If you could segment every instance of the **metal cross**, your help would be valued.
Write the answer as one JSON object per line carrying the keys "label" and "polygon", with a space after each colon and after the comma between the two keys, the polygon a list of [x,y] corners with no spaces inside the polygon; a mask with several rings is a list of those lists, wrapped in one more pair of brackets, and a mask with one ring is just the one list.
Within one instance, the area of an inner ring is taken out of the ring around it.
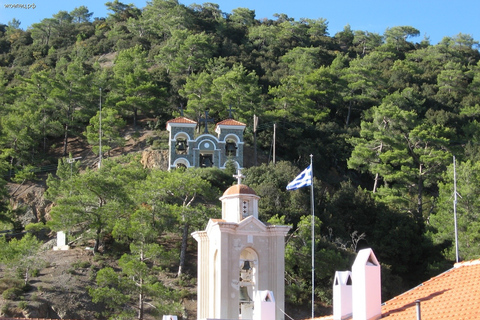
{"label": "metal cross", "polygon": [[229,119],[233,119],[232,113],[233,109],[232,110],[232,106],[230,103],[229,108]]}
{"label": "metal cross", "polygon": [[241,169],[237,169],[237,174],[232,176],[235,177],[237,180],[237,184],[239,184],[239,185],[242,183],[242,179],[246,177],[241,173]]}
{"label": "metal cross", "polygon": [[182,117],[184,116],[183,105],[183,103],[181,103],[178,109],[179,109],[179,111]]}
{"label": "metal cross", "polygon": [[205,127],[204,132],[204,133],[208,134],[208,122],[212,122],[213,124],[214,120],[213,118],[209,118],[208,115],[208,110],[209,109],[205,110],[205,118],[199,118],[199,122],[204,122]]}

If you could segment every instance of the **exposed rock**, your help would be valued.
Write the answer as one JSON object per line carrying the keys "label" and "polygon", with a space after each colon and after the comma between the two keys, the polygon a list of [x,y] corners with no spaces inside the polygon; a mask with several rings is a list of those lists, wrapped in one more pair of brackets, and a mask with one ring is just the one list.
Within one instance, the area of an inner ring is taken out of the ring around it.
{"label": "exposed rock", "polygon": [[44,220],[49,220],[49,213],[52,206],[52,203],[44,198],[45,186],[31,183],[19,184],[9,183],[7,186],[11,195],[10,202],[12,209],[17,211],[19,215],[18,219],[23,227],[30,223],[35,223]]}
{"label": "exposed rock", "polygon": [[146,168],[157,168],[163,170],[168,170],[168,150],[145,150],[144,152],[143,150],[141,162],[145,169]]}
{"label": "exposed rock", "polygon": [[45,318],[50,317],[50,309],[48,305],[45,301],[38,301],[34,302],[29,302],[29,305],[27,309],[23,311],[23,316],[26,318]]}

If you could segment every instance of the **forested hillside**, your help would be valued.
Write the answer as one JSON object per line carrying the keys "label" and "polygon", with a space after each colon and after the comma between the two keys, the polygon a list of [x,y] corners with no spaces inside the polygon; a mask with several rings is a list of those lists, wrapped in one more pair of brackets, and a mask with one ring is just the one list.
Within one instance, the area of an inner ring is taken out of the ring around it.
{"label": "forested hillside", "polygon": [[[326,19],[291,19],[286,12],[277,14],[273,20],[257,20],[254,11],[243,7],[226,14],[214,3],[186,7],[175,0],[153,0],[142,9],[117,1],[105,3],[111,14],[92,21],[88,8],[81,6],[71,12],[61,11],[23,30],[16,19],[0,26],[0,125],[1,217],[6,228],[14,222],[16,213],[10,209],[6,181],[22,182],[35,179],[33,168],[57,164],[60,152],[58,172],[47,179],[47,198],[54,203],[48,228],[67,231],[94,241],[94,251],[125,250],[117,269],[105,268],[96,273],[96,285],[89,290],[93,300],[109,304],[105,316],[134,310],[143,319],[142,303],[133,300],[131,309],[119,310],[132,296],[123,295],[127,288],[151,302],[171,301],[172,312],[181,309],[179,296],[169,291],[152,275],[173,263],[180,278],[194,261],[185,261],[190,232],[204,227],[208,218],[219,214],[217,197],[233,182],[231,170],[175,170],[171,172],[143,168],[135,155],[105,160],[100,170],[93,166],[79,170],[80,162],[70,163],[66,160],[73,151],[70,141],[82,141],[98,155],[100,110],[103,128],[102,151],[104,159],[126,142],[122,132],[126,126],[138,132],[147,126],[158,134],[148,142],[155,148],[165,147],[165,122],[182,114],[195,120],[207,110],[217,122],[230,116],[247,124],[245,144],[253,146],[253,117],[258,115],[257,142],[260,154],[272,161],[273,130],[276,125],[275,162],[246,168],[244,182],[260,195],[260,219],[293,226],[286,248],[286,302],[293,307],[308,305],[310,294],[310,207],[308,190],[286,191],[285,186],[313,159],[315,181],[316,243],[316,298],[318,306],[330,304],[333,271],[348,269],[356,249],[371,246],[382,265],[383,301],[452,266],[455,256],[453,209],[453,156],[456,160],[457,207],[460,259],[466,260],[480,257],[479,193],[480,189],[480,62],[479,43],[469,35],[459,34],[432,46],[414,26],[395,26],[380,34],[345,27],[341,33],[329,34]],[[176,250],[167,250],[157,238],[172,233],[183,239]],[[124,282],[110,283],[120,273]]]}

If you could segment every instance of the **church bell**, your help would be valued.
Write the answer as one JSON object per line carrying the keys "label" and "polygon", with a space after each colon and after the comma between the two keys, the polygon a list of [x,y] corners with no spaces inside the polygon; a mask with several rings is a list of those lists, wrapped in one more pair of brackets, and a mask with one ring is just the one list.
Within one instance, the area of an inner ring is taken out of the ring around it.
{"label": "church bell", "polygon": [[226,145],[226,154],[229,156],[234,156],[236,154],[236,150],[237,148],[235,144],[236,143],[230,142],[229,141]]}
{"label": "church bell", "polygon": [[243,303],[247,302],[251,302],[253,300],[249,297],[247,287],[243,286],[241,286],[239,292],[239,302]]}
{"label": "church bell", "polygon": [[177,152],[181,153],[182,154],[186,152],[187,148],[187,142],[184,140],[178,140],[176,143],[176,148]]}

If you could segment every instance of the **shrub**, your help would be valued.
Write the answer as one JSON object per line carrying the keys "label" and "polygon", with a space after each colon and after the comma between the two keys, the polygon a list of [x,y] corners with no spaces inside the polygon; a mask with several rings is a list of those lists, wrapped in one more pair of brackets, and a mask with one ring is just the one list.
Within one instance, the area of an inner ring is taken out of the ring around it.
{"label": "shrub", "polygon": [[21,301],[18,303],[18,307],[23,310],[26,310],[28,307],[28,303],[25,301]]}
{"label": "shrub", "polygon": [[17,288],[22,289],[24,284],[24,282],[23,281],[19,279],[9,278],[3,278],[1,279],[0,280],[0,293],[2,293],[6,290],[10,288]]}
{"label": "shrub", "polygon": [[31,276],[34,277],[38,277],[40,273],[39,269],[36,268],[31,271]]}
{"label": "shrub", "polygon": [[17,288],[9,288],[3,292],[2,297],[6,300],[17,300],[23,293],[23,291],[21,289]]}
{"label": "shrub", "polygon": [[0,309],[0,313],[4,315],[7,315],[9,312],[10,304],[11,303],[7,302],[3,304]]}
{"label": "shrub", "polygon": [[72,264],[72,267],[77,269],[82,268],[89,268],[91,264],[89,263],[91,262],[85,261],[78,261],[80,262],[76,262]]}

